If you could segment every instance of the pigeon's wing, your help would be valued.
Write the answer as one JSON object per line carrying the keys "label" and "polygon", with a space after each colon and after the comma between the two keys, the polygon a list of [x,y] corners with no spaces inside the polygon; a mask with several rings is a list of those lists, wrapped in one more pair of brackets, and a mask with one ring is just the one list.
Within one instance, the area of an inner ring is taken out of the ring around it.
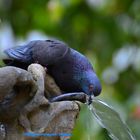
{"label": "pigeon's wing", "polygon": [[39,47],[34,47],[32,54],[33,52],[33,59],[39,63],[43,65],[52,65],[56,63],[66,56],[68,53],[70,48],[64,43],[60,41],[56,40],[47,40],[43,41],[37,41],[35,45]]}
{"label": "pigeon's wing", "polygon": [[[60,41],[54,40],[35,40],[37,41],[32,41],[26,45],[17,47],[15,48],[11,48],[7,50],[5,50],[5,52],[8,56],[10,61],[11,60],[12,60],[12,64],[13,66],[13,61],[17,63],[23,63],[30,64],[36,62],[37,62],[43,65],[49,65],[53,64],[62,58],[66,55],[69,49],[69,47],[67,45]],[[9,62],[6,60],[4,60],[4,62]]]}

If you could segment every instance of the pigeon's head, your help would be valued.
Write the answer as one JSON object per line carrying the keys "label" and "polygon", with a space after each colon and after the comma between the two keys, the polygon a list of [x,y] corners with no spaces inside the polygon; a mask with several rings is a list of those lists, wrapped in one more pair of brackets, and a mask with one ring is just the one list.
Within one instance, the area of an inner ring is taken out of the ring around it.
{"label": "pigeon's head", "polygon": [[101,92],[102,88],[99,80],[96,74],[92,71],[87,71],[83,73],[82,76],[80,83],[81,87],[83,91],[84,92],[88,95],[91,96],[89,95],[98,96]]}

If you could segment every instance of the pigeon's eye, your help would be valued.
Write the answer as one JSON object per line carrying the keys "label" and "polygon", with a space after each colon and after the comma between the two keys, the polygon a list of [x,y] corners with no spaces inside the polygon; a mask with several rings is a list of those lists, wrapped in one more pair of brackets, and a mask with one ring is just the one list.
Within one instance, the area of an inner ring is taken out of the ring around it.
{"label": "pigeon's eye", "polygon": [[89,91],[93,91],[94,87],[95,86],[91,85],[89,87]]}

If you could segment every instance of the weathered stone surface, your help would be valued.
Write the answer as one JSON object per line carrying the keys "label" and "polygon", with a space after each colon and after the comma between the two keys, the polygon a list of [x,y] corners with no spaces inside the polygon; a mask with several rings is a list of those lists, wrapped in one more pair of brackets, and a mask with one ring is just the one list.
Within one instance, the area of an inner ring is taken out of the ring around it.
{"label": "weathered stone surface", "polygon": [[[25,130],[19,122],[19,116],[23,115],[23,124],[25,120],[25,128],[27,123],[29,120],[30,126],[32,131],[38,133],[57,133],[55,134],[64,133],[71,133],[73,129],[75,122],[79,112],[79,103],[72,101],[63,101],[59,102],[49,103],[46,97],[53,97],[57,95],[60,95],[61,91],[51,76],[45,74],[44,68],[38,64],[34,64],[29,67],[28,71],[23,70],[15,67],[6,67],[0,68],[0,122],[4,123],[5,129],[5,140],[58,140],[62,140],[66,137],[38,137],[34,138],[24,136],[23,134]],[[40,99],[46,100],[48,104],[45,103],[41,104]],[[44,96],[44,89],[46,94]]]}
{"label": "weathered stone surface", "polygon": [[9,67],[11,66],[7,67],[0,68],[0,121],[7,122],[11,122],[19,116],[20,111],[29,101],[29,100],[33,97],[29,96],[35,86],[36,86],[32,76],[29,72],[26,71],[15,67]]}

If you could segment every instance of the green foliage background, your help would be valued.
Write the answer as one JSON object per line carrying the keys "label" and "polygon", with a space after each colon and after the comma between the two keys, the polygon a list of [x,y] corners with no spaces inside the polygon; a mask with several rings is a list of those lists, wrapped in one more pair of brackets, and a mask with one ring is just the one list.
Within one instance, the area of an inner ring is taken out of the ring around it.
{"label": "green foliage background", "polygon": [[[140,92],[140,55],[139,51],[140,41],[140,0],[68,0],[0,0],[0,26],[4,23],[9,22],[16,38],[25,38],[30,31],[37,30],[44,33],[48,36],[55,37],[66,42],[72,47],[85,54],[92,62],[95,70],[100,77],[103,87],[102,94],[98,98],[102,99],[115,108],[122,116],[135,134],[137,139],[140,139]],[[90,113],[85,109],[83,109],[74,132],[75,138],[73,139],[86,139],[89,134],[91,139],[96,139],[101,140],[106,139],[110,139],[105,130],[100,128],[94,121],[92,127],[91,118],[89,120]],[[125,55],[119,59],[120,64],[128,55],[129,59],[122,65],[128,64],[124,69],[119,68],[120,65],[116,65],[114,63],[116,55],[123,47]],[[131,55],[128,54],[131,52]]]}

